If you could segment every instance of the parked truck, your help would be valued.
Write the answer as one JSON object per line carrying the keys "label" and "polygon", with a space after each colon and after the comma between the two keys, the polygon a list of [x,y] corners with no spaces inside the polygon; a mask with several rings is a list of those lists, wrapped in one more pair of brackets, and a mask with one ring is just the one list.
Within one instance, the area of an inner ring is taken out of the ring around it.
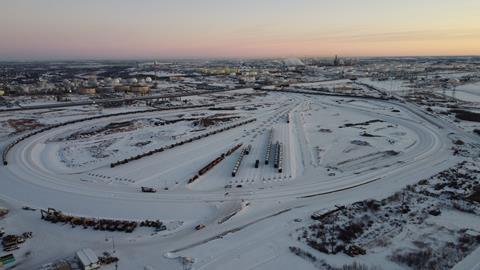
{"label": "parked truck", "polygon": [[155,193],[157,192],[156,189],[148,187],[141,187],[141,191],[145,193]]}
{"label": "parked truck", "polygon": [[198,224],[195,228],[195,230],[200,230],[206,227],[204,224]]}

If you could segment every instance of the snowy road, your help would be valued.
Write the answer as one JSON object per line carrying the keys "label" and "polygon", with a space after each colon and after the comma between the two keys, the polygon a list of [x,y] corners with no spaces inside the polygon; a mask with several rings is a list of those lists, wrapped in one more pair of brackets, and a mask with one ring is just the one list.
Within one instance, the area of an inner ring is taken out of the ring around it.
{"label": "snowy road", "polygon": [[[73,127],[66,127],[37,135],[18,145],[12,150],[11,157],[16,161],[7,167],[1,167],[4,184],[2,190],[2,196],[17,200],[36,207],[45,207],[60,204],[66,211],[82,214],[93,214],[101,216],[125,215],[123,212],[117,212],[109,205],[117,205],[126,204],[142,210],[143,216],[163,214],[155,204],[159,202],[168,203],[214,201],[226,201],[223,190],[215,191],[193,191],[186,189],[180,189],[150,196],[129,190],[120,188],[113,189],[101,185],[87,184],[73,180],[77,175],[60,174],[48,170],[48,156],[42,156],[43,141]],[[398,163],[387,168],[381,168],[383,163],[376,164],[379,169],[359,175],[349,175],[314,181],[308,180],[315,177],[315,169],[307,165],[305,172],[294,181],[288,184],[262,190],[251,188],[247,185],[242,191],[244,199],[253,200],[274,199],[280,197],[299,197],[318,193],[329,192],[366,182],[378,178],[389,178],[420,169],[448,162],[449,157],[448,148],[450,141],[445,130],[439,129],[413,115],[411,119],[404,119],[365,111],[361,113],[374,116],[414,131],[419,140],[414,146],[394,160],[389,159],[387,164]],[[302,141],[301,115],[294,112],[294,124],[297,128],[284,125],[279,126],[273,125],[275,133],[274,140],[279,140],[286,143],[286,148],[290,147],[292,128],[296,133],[297,138]],[[267,167],[260,170],[244,170],[238,178],[255,180],[261,177],[265,178]],[[212,142],[226,145],[238,136],[238,132],[232,131],[226,134],[216,135]],[[258,135],[255,141],[251,157],[260,157],[264,151],[262,147],[265,136]],[[206,142],[201,144],[202,148],[195,147],[186,149],[193,153],[203,153],[212,147]],[[300,142],[304,145],[301,150],[305,164],[311,163],[311,154],[305,147],[304,142]],[[272,115],[262,115],[256,123],[250,124],[247,128],[262,128],[257,125]],[[294,175],[292,164],[278,179]],[[83,213],[85,206],[95,203],[95,213]],[[246,158],[244,166],[251,166],[253,159]],[[345,106],[345,110],[359,110],[357,108]],[[279,115],[289,110],[282,110],[282,113],[273,112]],[[288,154],[285,161],[290,161]],[[146,177],[145,182],[153,177]],[[73,205],[68,204],[75,201]]]}

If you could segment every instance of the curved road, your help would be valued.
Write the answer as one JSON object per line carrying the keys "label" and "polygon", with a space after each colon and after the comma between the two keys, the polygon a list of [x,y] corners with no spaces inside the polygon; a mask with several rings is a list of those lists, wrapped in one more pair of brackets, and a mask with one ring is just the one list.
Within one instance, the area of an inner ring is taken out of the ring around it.
{"label": "curved road", "polygon": [[[300,178],[289,184],[268,189],[246,188],[237,191],[234,197],[225,197],[223,190],[205,191],[193,191],[185,189],[173,190],[165,193],[147,194],[109,187],[104,185],[84,184],[76,179],[76,175],[59,175],[48,170],[44,165],[48,160],[37,161],[43,158],[38,145],[49,138],[73,128],[69,126],[56,129],[31,137],[13,148],[10,155],[14,160],[9,166],[0,168],[3,183],[0,196],[36,207],[57,207],[67,212],[91,216],[146,218],[153,216],[165,216],[178,219],[195,212],[190,209],[184,213],[177,211],[173,214],[168,211],[173,204],[183,203],[190,205],[194,202],[199,209],[207,209],[206,203],[237,200],[239,196],[247,200],[273,200],[281,198],[293,198],[310,197],[347,189],[378,181],[398,182],[403,178],[416,175],[413,173],[427,168],[440,170],[453,164],[450,149],[449,126],[441,129],[431,124],[433,122],[440,126],[445,124],[426,115],[421,118],[417,116],[419,112],[401,103],[394,104],[409,112],[413,116],[409,119],[370,112],[346,105],[336,105],[346,110],[358,111],[404,127],[414,132],[418,138],[415,145],[397,157],[388,159],[376,167],[389,166],[358,175],[352,174],[321,181],[312,181],[308,179],[315,179],[315,170],[308,167]],[[111,120],[127,119],[127,115],[115,118],[92,121],[87,124]],[[247,126],[253,128],[270,115],[260,116],[258,121]],[[200,217],[204,212],[198,211]],[[298,98],[298,95],[288,95]]]}

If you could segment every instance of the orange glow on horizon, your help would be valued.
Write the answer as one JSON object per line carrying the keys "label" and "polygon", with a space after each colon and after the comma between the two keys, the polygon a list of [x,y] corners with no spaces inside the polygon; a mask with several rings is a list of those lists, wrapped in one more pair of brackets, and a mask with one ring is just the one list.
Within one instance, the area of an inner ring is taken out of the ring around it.
{"label": "orange glow on horizon", "polygon": [[403,56],[426,55],[480,55],[480,1],[464,0],[401,0],[341,0],[335,1],[321,0],[275,1],[271,0],[232,2],[213,0],[202,3],[190,0],[149,2],[144,6],[139,3],[148,0],[106,0],[101,2],[90,0],[65,2],[60,0],[50,0],[52,6],[47,6],[40,1],[27,0],[5,2],[0,13],[0,59],[85,58],[145,58],[272,57],[295,56],[330,56],[338,54],[345,56]]}

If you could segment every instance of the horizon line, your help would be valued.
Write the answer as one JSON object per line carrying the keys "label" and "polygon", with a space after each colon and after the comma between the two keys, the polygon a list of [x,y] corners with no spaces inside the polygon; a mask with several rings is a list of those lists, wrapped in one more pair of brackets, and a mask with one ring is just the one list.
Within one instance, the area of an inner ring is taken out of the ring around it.
{"label": "horizon line", "polygon": [[375,59],[388,58],[439,58],[443,57],[447,58],[458,57],[480,57],[480,54],[456,54],[434,55],[385,55],[381,56],[377,55],[371,55],[355,56],[347,55],[343,56],[339,53],[334,55],[324,56],[311,56],[307,55],[303,56],[275,56],[255,57],[257,56],[249,57],[230,57],[226,56],[212,57],[203,57],[199,56],[195,57],[133,57],[119,58],[121,57],[104,58],[66,58],[38,59],[34,58],[2,59],[0,57],[0,63],[11,62],[82,62],[91,62],[95,61],[106,62],[111,61],[115,62],[124,61],[154,61],[197,60],[211,61],[214,60],[266,60],[281,59],[296,58],[300,59],[307,58],[333,58],[337,56],[341,58]]}

